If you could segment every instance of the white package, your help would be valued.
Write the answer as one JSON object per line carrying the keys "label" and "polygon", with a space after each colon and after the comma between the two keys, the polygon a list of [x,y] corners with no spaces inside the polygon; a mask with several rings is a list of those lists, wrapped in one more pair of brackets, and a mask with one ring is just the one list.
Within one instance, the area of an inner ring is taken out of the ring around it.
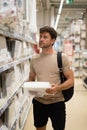
{"label": "white package", "polygon": [[8,128],[4,125],[3,124],[0,128],[0,130],[8,130]]}
{"label": "white package", "polygon": [[81,38],[86,38],[86,31],[81,31]]}
{"label": "white package", "polygon": [[21,57],[22,53],[22,42],[21,42],[17,40],[16,39],[15,45],[14,58],[18,58]]}
{"label": "white package", "polygon": [[26,90],[29,91],[31,95],[36,96],[42,96],[47,94],[46,91],[46,89],[51,87],[50,83],[48,82],[25,82],[23,86],[24,89],[28,89]]}
{"label": "white package", "polygon": [[1,0],[0,5],[0,23],[2,24],[6,24],[13,27],[16,25],[17,9],[16,11],[15,1],[9,0]]}

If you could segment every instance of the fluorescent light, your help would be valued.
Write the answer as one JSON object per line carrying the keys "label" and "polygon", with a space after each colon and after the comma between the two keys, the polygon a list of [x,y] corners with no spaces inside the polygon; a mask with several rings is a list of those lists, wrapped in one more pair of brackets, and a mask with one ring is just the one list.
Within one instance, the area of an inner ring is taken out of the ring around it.
{"label": "fluorescent light", "polygon": [[61,1],[58,12],[55,24],[54,28],[57,29],[57,28],[59,21],[60,16],[62,9],[62,5],[63,7],[64,0],[61,0]]}

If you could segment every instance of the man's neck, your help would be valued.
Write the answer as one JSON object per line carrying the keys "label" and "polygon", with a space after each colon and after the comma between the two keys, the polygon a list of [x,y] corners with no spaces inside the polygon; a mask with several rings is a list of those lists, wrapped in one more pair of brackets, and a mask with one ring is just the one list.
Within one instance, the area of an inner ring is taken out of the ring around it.
{"label": "man's neck", "polygon": [[57,52],[52,48],[50,49],[42,49],[42,54],[52,54]]}

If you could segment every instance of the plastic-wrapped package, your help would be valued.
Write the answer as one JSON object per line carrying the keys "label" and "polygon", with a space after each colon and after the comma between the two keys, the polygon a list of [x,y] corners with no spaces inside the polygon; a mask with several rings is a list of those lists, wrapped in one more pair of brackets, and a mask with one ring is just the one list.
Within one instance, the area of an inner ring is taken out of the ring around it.
{"label": "plastic-wrapped package", "polygon": [[23,0],[18,0],[16,1],[17,3],[16,2],[17,7],[18,15],[20,15],[24,13],[23,10]]}
{"label": "plastic-wrapped package", "polygon": [[12,123],[16,116],[15,113],[15,103],[16,101],[15,96],[8,108],[6,109],[5,114],[5,123],[6,125],[9,129],[10,130],[11,128]]}
{"label": "plastic-wrapped package", "polygon": [[5,125],[1,119],[0,120],[0,130],[8,130],[8,129]]}
{"label": "plastic-wrapped package", "polygon": [[31,10],[30,17],[30,29],[31,33],[37,33],[37,29],[36,16],[36,0],[31,0],[29,1],[31,6],[30,8]]}
{"label": "plastic-wrapped package", "polygon": [[6,38],[2,36],[0,36],[0,66],[9,62],[12,60],[9,53],[7,49],[6,42]]}
{"label": "plastic-wrapped package", "polygon": [[30,93],[28,94],[34,97],[41,97],[45,95],[49,95],[50,94],[46,93],[46,89],[51,87],[51,84],[48,82],[40,82],[36,81],[38,82],[25,82],[23,86],[23,89],[24,87],[25,91],[28,91]]}
{"label": "plastic-wrapped package", "polygon": [[16,25],[17,15],[16,3],[15,0],[0,0],[0,24],[3,24],[13,27]]}
{"label": "plastic-wrapped package", "polygon": [[0,128],[0,130],[8,130],[8,128],[4,125],[3,124]]}

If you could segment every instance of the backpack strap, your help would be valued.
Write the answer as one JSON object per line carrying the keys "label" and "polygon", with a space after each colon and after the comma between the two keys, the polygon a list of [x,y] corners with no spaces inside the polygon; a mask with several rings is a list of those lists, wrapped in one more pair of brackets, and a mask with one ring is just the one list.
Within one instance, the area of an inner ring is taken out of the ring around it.
{"label": "backpack strap", "polygon": [[57,58],[58,68],[61,69],[62,67],[62,62],[61,53],[63,52],[57,52]]}
{"label": "backpack strap", "polygon": [[57,63],[59,70],[60,75],[61,83],[63,82],[63,77],[64,73],[63,75],[62,64],[62,52],[57,52]]}
{"label": "backpack strap", "polygon": [[[60,78],[62,84],[65,80],[66,82],[66,78],[63,72],[62,67],[62,52],[58,52],[57,55],[57,62],[59,70]],[[74,86],[73,86],[70,88],[62,91],[65,101],[65,102],[69,101],[72,97],[74,92]]]}

